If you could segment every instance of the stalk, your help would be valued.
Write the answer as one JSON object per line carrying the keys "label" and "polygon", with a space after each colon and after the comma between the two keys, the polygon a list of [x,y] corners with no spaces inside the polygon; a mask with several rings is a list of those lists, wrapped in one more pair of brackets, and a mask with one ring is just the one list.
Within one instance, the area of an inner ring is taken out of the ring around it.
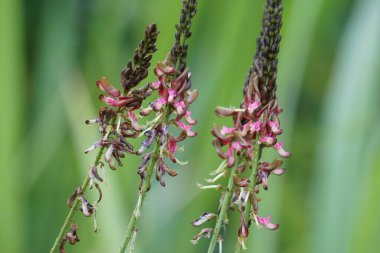
{"label": "stalk", "polygon": [[160,147],[161,146],[157,143],[154,149],[153,156],[147,171],[147,175],[140,190],[138,194],[138,199],[132,215],[129,222],[126,233],[119,251],[120,253],[124,253],[127,247],[130,243],[134,233],[136,230],[136,224],[138,220],[140,217],[142,204],[150,187],[151,183],[150,183],[153,172],[156,165],[156,162],[159,156]]}
{"label": "stalk", "polygon": [[[58,248],[63,238],[74,215],[77,210],[78,204],[79,204],[79,200],[80,199],[76,198],[65,220],[57,237],[50,251],[50,253],[54,253]],[[94,166],[97,166],[99,163],[102,155],[105,148],[105,146],[101,146],[98,152],[94,162]],[[82,184],[82,194],[84,194],[88,187],[90,180],[90,178],[88,174]],[[116,117],[113,117],[111,121],[111,127],[116,121]],[[105,136],[105,138],[107,138],[109,134],[109,132],[107,132]]]}
{"label": "stalk", "polygon": [[[249,187],[249,193],[253,196],[255,193],[254,189],[256,184],[256,180],[258,172],[258,167],[260,159],[262,148],[261,144],[259,144],[259,139],[260,137],[258,133],[255,142],[255,147],[253,151],[252,171],[251,171]],[[249,201],[247,205],[245,208],[245,216],[247,221],[249,221],[250,220],[251,204]],[[235,249],[235,253],[240,253],[242,249],[242,248],[238,241]]]}
{"label": "stalk", "polygon": [[[152,156],[147,172],[147,174],[142,186],[138,194],[138,199],[132,215],[129,222],[126,233],[121,245],[119,253],[125,253],[126,249],[131,242],[135,238],[134,233],[137,232],[136,224],[140,217],[142,204],[146,196],[146,194],[149,190],[151,186],[151,178],[153,174],[155,166],[157,161],[160,156],[160,149],[161,147],[157,140]],[[168,123],[172,108],[171,106],[167,106],[164,116],[164,119],[160,120],[163,122]]]}
{"label": "stalk", "polygon": [[209,253],[213,253],[216,246],[220,231],[223,223],[223,219],[224,219],[227,213],[228,205],[232,195],[233,183],[234,185],[233,179],[233,175],[236,174],[237,166],[234,166],[231,170],[230,176],[228,182],[227,188],[224,195],[222,204],[215,227],[214,229],[212,238],[210,242],[209,248],[207,252]]}

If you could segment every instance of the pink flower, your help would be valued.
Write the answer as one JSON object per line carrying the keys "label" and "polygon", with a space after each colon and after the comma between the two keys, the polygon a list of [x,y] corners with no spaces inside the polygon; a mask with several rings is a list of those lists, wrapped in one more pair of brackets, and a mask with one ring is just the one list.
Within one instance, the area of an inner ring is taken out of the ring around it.
{"label": "pink flower", "polygon": [[234,149],[233,145],[229,145],[229,148],[228,148],[226,156],[227,160],[227,167],[230,168],[234,166],[235,162],[234,153]]}
{"label": "pink flower", "polygon": [[278,142],[280,143],[276,143],[274,146],[274,147],[277,151],[281,157],[286,158],[287,158],[291,156],[291,153],[287,151],[286,152],[283,148],[283,142]]}
{"label": "pink flower", "polygon": [[280,160],[274,160],[274,161],[270,163],[268,162],[261,162],[260,165],[260,170],[264,172],[265,173],[270,174],[281,175],[285,173],[286,171],[285,169],[280,167],[281,166],[283,162]]}
{"label": "pink flower", "polygon": [[255,110],[260,106],[260,102],[257,101],[253,102],[249,103],[249,104],[247,108],[249,114],[252,114],[254,111]]}
{"label": "pink flower", "polygon": [[177,94],[176,90],[172,89],[169,89],[168,92],[168,102],[171,103],[172,103],[174,98],[175,98]]}
{"label": "pink flower", "polygon": [[184,130],[185,131],[186,131],[187,136],[192,137],[196,136],[197,134],[197,133],[192,131],[191,128],[192,126],[191,125],[187,125],[182,122],[178,120],[176,122],[177,126]]}
{"label": "pink flower", "polygon": [[102,77],[99,81],[96,82],[96,84],[100,90],[105,91],[105,92],[113,97],[119,97],[121,94],[119,90],[115,88],[111,85],[106,77]]}
{"label": "pink flower", "polygon": [[178,115],[182,115],[184,114],[186,105],[185,105],[184,101],[180,100],[182,101],[177,102],[176,101],[173,105],[176,110],[178,114]]}
{"label": "pink flower", "polygon": [[256,132],[260,131],[261,127],[261,122],[259,121],[255,121],[257,122],[250,123],[250,132]]}
{"label": "pink flower", "polygon": [[262,136],[264,137],[260,137],[259,142],[264,144],[268,146],[271,146],[276,143],[277,139],[276,141],[276,138],[268,136]]}
{"label": "pink flower", "polygon": [[174,155],[178,148],[177,149],[176,141],[171,138],[169,138],[168,143],[168,147],[170,158],[175,164],[176,161],[176,157],[175,159]]}
{"label": "pink flower", "polygon": [[236,128],[232,127],[234,128],[229,128],[225,126],[224,125],[220,131],[220,132],[222,135],[229,134],[233,134],[236,130]]}
{"label": "pink flower", "polygon": [[162,108],[162,106],[166,104],[167,102],[167,100],[166,99],[161,97],[162,98],[159,98],[154,102],[152,106],[153,110],[158,111]]}
{"label": "pink flower", "polygon": [[274,120],[276,121],[269,121],[268,124],[270,126],[271,130],[273,133],[273,134],[278,135],[282,133],[282,130],[280,129],[280,125],[278,120]]}
{"label": "pink flower", "polygon": [[167,75],[171,75],[175,73],[175,68],[169,66],[162,62],[160,62],[156,65],[158,66],[154,69],[154,71],[157,76],[161,76],[167,74]]}
{"label": "pink flower", "polygon": [[270,222],[271,216],[270,216],[263,218],[259,216],[256,215],[257,221],[261,224],[265,226],[265,227],[269,229],[274,230],[278,228],[279,228],[279,224],[274,224]]}
{"label": "pink flower", "polygon": [[158,79],[158,81],[151,83],[149,83],[150,88],[153,90],[155,90],[159,88],[161,84],[161,83]]}
{"label": "pink flower", "polygon": [[100,96],[99,94],[99,99],[107,104],[111,106],[118,106],[119,102],[120,101],[107,96],[104,96],[102,93]]}
{"label": "pink flower", "polygon": [[186,120],[188,124],[193,125],[194,125],[198,122],[192,118],[191,115],[191,111],[186,111],[185,116],[185,120]]}
{"label": "pink flower", "polygon": [[242,147],[239,142],[233,142],[232,145],[233,149],[237,151],[238,153],[242,148]]}
{"label": "pink flower", "polygon": [[141,127],[139,125],[137,121],[137,119],[133,111],[129,111],[129,118],[133,127],[136,131],[141,131]]}
{"label": "pink flower", "polygon": [[282,175],[287,172],[286,171],[284,168],[278,168],[273,170],[272,169],[271,174],[280,175]]}

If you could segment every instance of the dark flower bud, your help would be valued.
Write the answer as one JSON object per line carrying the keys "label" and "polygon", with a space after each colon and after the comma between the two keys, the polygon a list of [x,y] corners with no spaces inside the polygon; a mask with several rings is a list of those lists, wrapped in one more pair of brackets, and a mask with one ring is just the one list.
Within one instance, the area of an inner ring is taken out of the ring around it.
{"label": "dark flower bud", "polygon": [[150,62],[153,54],[157,49],[155,45],[157,38],[158,33],[159,33],[155,24],[151,24],[145,29],[144,39],[140,42],[139,47],[135,49],[133,60],[128,62],[126,67],[121,73],[121,82],[126,94],[127,94],[130,89],[134,87],[138,84],[144,79],[145,79],[148,73],[148,69],[150,66]]}

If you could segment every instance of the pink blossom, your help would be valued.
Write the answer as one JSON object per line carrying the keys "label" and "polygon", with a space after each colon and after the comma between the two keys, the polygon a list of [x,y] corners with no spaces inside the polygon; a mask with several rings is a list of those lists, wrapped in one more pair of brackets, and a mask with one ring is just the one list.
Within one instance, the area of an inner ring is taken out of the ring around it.
{"label": "pink blossom", "polygon": [[162,106],[166,104],[167,102],[167,100],[166,99],[161,97],[162,98],[159,98],[154,102],[152,108],[154,109],[152,110],[159,111],[162,107]]}
{"label": "pink blossom", "polygon": [[235,162],[234,153],[234,149],[232,145],[229,145],[229,147],[226,155],[227,159],[227,167],[230,168],[234,166]]}
{"label": "pink blossom", "polygon": [[273,133],[273,134],[278,135],[282,133],[282,130],[280,129],[280,125],[278,120],[274,120],[276,121],[269,121],[268,124],[270,126],[271,130]]}
{"label": "pink blossom", "polygon": [[264,137],[260,137],[259,142],[264,144],[268,146],[271,146],[276,143],[276,138],[268,136],[262,136]]}
{"label": "pink blossom", "polygon": [[106,96],[105,96],[101,94],[100,96],[99,94],[99,99],[104,102],[108,105],[113,106],[118,106],[119,101],[110,97]]}
{"label": "pink blossom", "polygon": [[169,66],[162,62],[160,62],[156,65],[158,66],[154,69],[154,71],[157,76],[161,76],[165,74],[170,75],[174,74],[176,70],[175,69],[175,68]]}
{"label": "pink blossom", "polygon": [[259,216],[256,215],[257,221],[261,224],[268,228],[269,229],[274,230],[278,228],[279,226],[279,224],[274,224],[270,222],[271,216],[270,216],[263,218]]}
{"label": "pink blossom", "polygon": [[100,90],[104,91],[108,94],[114,97],[119,97],[121,93],[120,92],[119,90],[115,88],[111,85],[106,77],[102,77],[99,81],[96,82],[96,84]]}
{"label": "pink blossom", "polygon": [[150,88],[153,90],[155,90],[159,88],[161,84],[161,83],[158,79],[158,81],[150,83],[149,84]]}
{"label": "pink blossom", "polygon": [[254,110],[255,110],[260,106],[260,102],[258,101],[253,102],[249,103],[249,104],[247,108],[249,114],[252,114]]}
{"label": "pink blossom", "polygon": [[192,118],[191,115],[191,111],[186,111],[185,116],[185,120],[186,120],[188,124],[193,125],[194,125],[198,122]]}
{"label": "pink blossom", "polygon": [[170,138],[169,137],[168,143],[168,147],[170,158],[173,162],[176,162],[176,157],[175,159],[174,155],[178,148],[177,147],[176,141]]}
{"label": "pink blossom", "polygon": [[287,172],[286,171],[284,168],[278,168],[273,170],[272,169],[271,174],[280,175],[282,175]]}
{"label": "pink blossom", "polygon": [[253,134],[253,132],[257,132],[260,131],[261,126],[261,122],[259,121],[255,121],[257,122],[250,123],[250,130]]}
{"label": "pink blossom", "polygon": [[168,92],[168,102],[171,103],[172,103],[174,98],[175,98],[177,94],[176,90],[172,89],[169,89]]}
{"label": "pink blossom", "polygon": [[224,125],[220,131],[220,133],[224,135],[227,134],[233,134],[236,130],[236,128],[232,127],[234,128],[229,128],[225,126]]}
{"label": "pink blossom", "polygon": [[141,131],[141,128],[138,123],[137,120],[136,116],[133,111],[129,111],[129,118],[133,127],[136,131]]}
{"label": "pink blossom", "polygon": [[184,114],[186,105],[185,105],[184,101],[180,100],[182,101],[176,102],[172,105],[175,107],[175,108],[178,114],[178,115],[182,115]]}
{"label": "pink blossom", "polygon": [[197,134],[197,133],[192,131],[191,128],[192,126],[191,125],[187,125],[182,122],[178,120],[176,122],[177,126],[184,130],[185,131],[186,131],[187,136],[192,137],[196,136]]}
{"label": "pink blossom", "polygon": [[286,152],[283,148],[283,142],[278,142],[280,143],[276,143],[274,146],[274,147],[277,151],[281,157],[286,158],[287,158],[291,156],[291,153],[287,151]]}
{"label": "pink blossom", "polygon": [[237,151],[238,153],[242,148],[242,147],[239,142],[233,142],[232,145],[233,149]]}

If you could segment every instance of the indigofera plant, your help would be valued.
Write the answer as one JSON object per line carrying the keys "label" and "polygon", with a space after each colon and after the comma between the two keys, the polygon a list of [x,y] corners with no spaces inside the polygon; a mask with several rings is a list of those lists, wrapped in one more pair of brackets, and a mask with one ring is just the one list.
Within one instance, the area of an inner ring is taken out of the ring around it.
{"label": "indigofera plant", "polygon": [[[136,222],[140,217],[142,204],[151,185],[150,181],[153,173],[155,173],[156,178],[162,186],[166,186],[163,177],[166,173],[170,176],[176,176],[178,172],[169,168],[166,161],[170,161],[181,165],[185,163],[175,158],[175,153],[180,150],[177,143],[184,140],[188,137],[193,137],[197,135],[191,128],[197,123],[191,116],[189,105],[195,101],[198,95],[198,90],[191,90],[191,74],[186,67],[186,59],[188,46],[186,41],[191,35],[190,29],[192,19],[196,13],[197,0],[184,0],[181,12],[179,24],[176,25],[175,42],[170,52],[164,61],[159,63],[154,71],[158,81],[149,84],[149,92],[158,91],[158,99],[152,103],[146,108],[139,111],[142,117],[154,112],[156,116],[144,126],[144,131],[146,138],[141,147],[137,152],[141,154],[155,142],[155,146],[151,152],[147,152],[143,155],[141,164],[138,169],[138,173],[141,179],[137,202],[134,210],[128,225],[126,234],[121,245],[120,252],[125,252],[126,248],[133,250],[137,232]],[[173,127],[180,130],[179,136],[174,135]]]}
{"label": "indigofera plant", "polygon": [[[214,252],[215,247],[218,242],[220,247],[222,246],[221,228],[228,223],[228,210],[236,208],[240,215],[240,225],[238,231],[238,242],[236,248],[237,253],[242,249],[246,249],[245,242],[249,234],[250,225],[254,223],[259,227],[264,226],[272,230],[276,229],[280,226],[271,222],[271,216],[263,217],[259,210],[260,197],[258,196],[261,184],[264,190],[268,190],[268,179],[270,175],[281,175],[286,172],[282,167],[282,161],[277,159],[271,162],[264,161],[260,158],[265,148],[271,148],[277,151],[280,156],[284,158],[290,157],[291,153],[283,150],[283,142],[277,140],[282,131],[280,127],[279,115],[282,111],[276,96],[276,86],[279,45],[281,39],[280,30],[282,23],[282,5],[281,0],[267,0],[265,6],[261,32],[257,42],[257,50],[245,84],[243,100],[239,108],[233,108],[217,107],[215,112],[218,117],[231,117],[233,121],[233,126],[220,128],[215,124],[211,132],[214,137],[213,144],[217,153],[223,160],[219,167],[209,174],[215,178],[207,180],[211,185],[198,185],[202,189],[216,189],[222,191],[220,202],[217,214],[206,212],[191,224],[197,227],[215,218],[216,222],[214,229],[205,227],[191,240],[195,244],[202,237],[208,237],[212,236],[208,251],[208,253]],[[221,178],[228,174],[227,185],[214,184]]]}
{"label": "indigofera plant", "polygon": [[[64,247],[67,240],[70,244],[74,244],[80,240],[76,235],[78,227],[73,221],[73,216],[78,209],[87,217],[94,217],[95,232],[97,231],[96,224],[96,205],[102,200],[102,194],[100,183],[104,183],[104,179],[98,174],[98,169],[103,169],[104,165],[102,159],[107,163],[111,169],[116,170],[115,160],[118,166],[123,166],[121,158],[125,158],[125,154],[137,154],[132,145],[128,142],[128,138],[137,138],[142,131],[141,127],[138,125],[135,111],[140,109],[143,101],[151,94],[148,84],[138,89],[133,89],[136,85],[146,78],[152,55],[157,49],[155,45],[158,34],[159,33],[155,24],[151,24],[146,28],[144,38],[140,43],[139,47],[135,50],[133,60],[129,61],[126,68],[122,72],[121,80],[124,90],[124,94],[110,84],[107,78],[103,77],[96,83],[97,87],[108,95],[99,94],[99,99],[105,102],[109,107],[100,107],[98,117],[90,120],[86,120],[85,124],[98,124],[99,133],[102,137],[84,152],[87,153],[96,149],[98,150],[94,163],[90,167],[88,171],[88,175],[82,185],[77,187],[67,203],[70,208],[69,212],[50,252],[55,252],[59,245],[61,253],[66,252]],[[99,193],[98,199],[92,204],[85,198],[85,194],[88,188],[92,189],[96,188]],[[71,223],[71,231],[67,232],[68,228]]]}
{"label": "indigofera plant", "polygon": [[[88,175],[82,185],[77,187],[67,203],[70,209],[59,234],[50,252],[54,252],[59,248],[60,252],[65,252],[65,247],[67,240],[71,245],[80,241],[77,235],[78,225],[72,221],[75,213],[78,209],[87,217],[93,217],[96,232],[96,208],[102,197],[101,184],[106,182],[105,176],[100,176],[99,169],[105,174],[104,168],[106,163],[113,171],[118,166],[123,166],[122,159],[127,154],[141,156],[142,160],[137,172],[140,178],[140,182],[137,203],[130,220],[120,251],[124,253],[128,245],[133,249],[137,233],[136,223],[140,217],[142,205],[145,197],[151,186],[151,179],[154,173],[161,186],[165,186],[164,176],[167,174],[174,177],[178,172],[170,168],[168,161],[182,165],[186,163],[176,159],[176,152],[183,150],[177,144],[189,137],[193,137],[197,135],[191,128],[197,123],[191,116],[190,106],[196,99],[198,95],[197,90],[191,90],[191,74],[186,66],[186,59],[188,46],[186,41],[191,35],[191,21],[196,13],[196,0],[184,0],[179,23],[176,25],[175,42],[169,54],[163,62],[159,62],[154,70],[157,81],[135,88],[147,77],[153,53],[157,50],[155,43],[159,32],[155,24],[151,24],[146,28],[144,38],[134,52],[133,59],[129,61],[121,73],[121,82],[122,90],[115,88],[105,76],[95,83],[103,93],[98,98],[108,106],[100,108],[98,118],[87,120],[85,124],[97,124],[101,137],[84,152],[87,153],[98,149],[94,163],[89,167]],[[96,189],[99,194],[98,199],[91,203],[85,196],[87,189]],[[141,145],[136,149],[131,143],[129,139],[142,139]],[[144,103],[152,94],[157,92],[158,96],[157,100]],[[147,119],[142,125],[141,121],[145,118]],[[150,149],[153,144],[154,148]]]}

